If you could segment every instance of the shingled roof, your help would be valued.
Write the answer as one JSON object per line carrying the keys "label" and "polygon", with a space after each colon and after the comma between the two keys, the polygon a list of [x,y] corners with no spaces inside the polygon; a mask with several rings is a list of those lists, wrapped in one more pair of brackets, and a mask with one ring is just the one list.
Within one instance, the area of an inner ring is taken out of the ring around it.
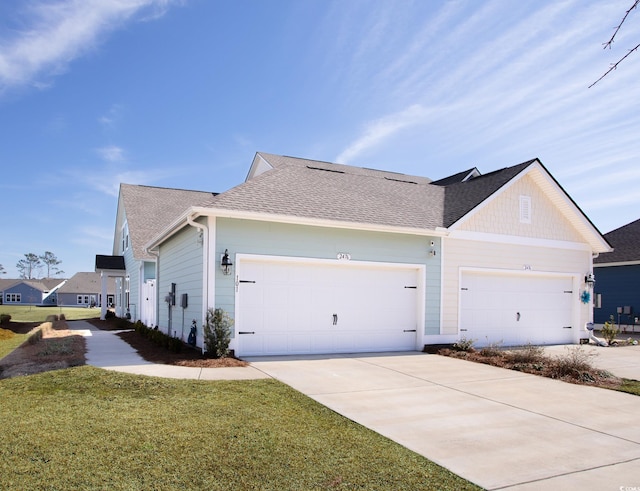
{"label": "shingled roof", "polygon": [[126,184],[122,183],[120,187],[120,198],[123,202],[129,229],[130,240],[133,251],[133,255],[136,260],[152,259],[145,249],[145,246],[158,232],[166,227],[181,214],[191,206],[199,206],[211,200],[216,193],[209,192]]}
{"label": "shingled roof", "polygon": [[[68,280],[66,282],[58,291],[59,293],[78,294],[87,294],[101,292],[101,276],[99,273],[91,272],[78,272]],[[107,293],[115,293],[115,278],[109,277],[107,280]]]}
{"label": "shingled roof", "polygon": [[312,160],[258,153],[257,155],[270,165],[271,169],[249,178],[246,182],[215,197],[203,206],[220,209],[291,216],[306,218],[430,230],[451,225],[490,196],[534,161],[530,161],[481,176],[460,180],[469,175],[474,169],[457,174],[455,178],[442,179],[436,184],[426,177],[415,176]]}
{"label": "shingled roof", "polygon": [[611,244],[614,250],[610,252],[601,255],[594,260],[595,264],[628,262],[636,262],[640,261],[640,219],[637,220],[610,232],[604,235],[605,239]]}

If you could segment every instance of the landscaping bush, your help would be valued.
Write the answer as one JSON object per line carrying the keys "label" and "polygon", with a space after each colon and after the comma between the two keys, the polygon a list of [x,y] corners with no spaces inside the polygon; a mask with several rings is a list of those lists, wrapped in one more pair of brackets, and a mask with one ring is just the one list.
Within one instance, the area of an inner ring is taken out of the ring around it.
{"label": "landscaping bush", "polygon": [[480,354],[484,357],[492,357],[501,356],[504,352],[501,347],[502,341],[498,342],[492,343],[480,349]]}
{"label": "landscaping bush", "polygon": [[522,348],[510,351],[506,354],[509,360],[515,363],[532,364],[539,363],[545,359],[544,348],[540,346],[533,345],[529,343]]}
{"label": "landscaping bush", "polygon": [[11,319],[11,315],[9,314],[0,314],[0,325],[9,323]]}
{"label": "landscaping bush", "polygon": [[601,332],[602,335],[609,345],[613,344],[619,331],[615,323],[614,316],[611,314],[609,320],[605,322]]}
{"label": "landscaping bush", "polygon": [[216,358],[225,358],[229,353],[229,349],[231,330],[233,322],[226,312],[222,309],[218,308],[214,309],[210,308],[207,312],[206,318],[206,322],[204,326],[204,341],[206,354],[211,357]]}
{"label": "landscaping bush", "polygon": [[475,340],[464,337],[461,337],[455,344],[454,342],[453,348],[459,351],[463,351],[467,352],[470,351],[474,351],[473,345],[475,342]]}
{"label": "landscaping bush", "polygon": [[579,346],[567,347],[567,355],[555,357],[550,364],[551,373],[550,374],[552,378],[561,378],[568,377],[583,381],[592,381],[593,377],[590,372],[595,370],[591,361],[594,354],[587,352]]}
{"label": "landscaping bush", "polygon": [[173,337],[166,334],[156,328],[154,329],[148,327],[140,321],[137,321],[133,326],[136,332],[142,337],[150,340],[157,345],[170,351],[176,353],[181,352],[183,345],[182,341],[178,338]]}

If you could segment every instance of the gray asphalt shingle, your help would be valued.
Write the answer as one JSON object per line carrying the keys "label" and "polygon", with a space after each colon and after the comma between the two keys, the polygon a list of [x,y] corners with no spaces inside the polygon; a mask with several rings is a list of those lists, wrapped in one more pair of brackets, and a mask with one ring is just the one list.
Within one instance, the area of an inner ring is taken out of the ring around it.
{"label": "gray asphalt shingle", "polygon": [[640,219],[637,220],[603,235],[615,250],[601,255],[594,260],[594,263],[607,263],[640,261]]}

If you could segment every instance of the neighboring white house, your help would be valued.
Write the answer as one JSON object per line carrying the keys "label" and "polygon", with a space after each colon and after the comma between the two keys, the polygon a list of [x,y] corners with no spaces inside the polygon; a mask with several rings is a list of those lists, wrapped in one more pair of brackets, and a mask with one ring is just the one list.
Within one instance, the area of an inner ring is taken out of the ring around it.
{"label": "neighboring white house", "polygon": [[[603,236],[537,159],[483,175],[475,168],[435,182],[421,177],[257,152],[244,183],[216,196],[210,194],[199,203],[182,200],[182,207],[154,207],[154,213],[141,213],[135,224],[126,193],[144,193],[143,187],[121,187],[114,253],[124,254],[130,287],[130,303],[141,303],[133,291],[145,273],[157,281],[156,320],[161,330],[184,339],[193,319],[199,327],[198,346],[203,346],[202,327],[207,308],[223,308],[235,322],[231,347],[238,356],[312,353],[419,350],[426,344],[452,342],[463,337],[476,340],[476,344],[501,343],[505,345],[576,343],[587,335],[584,327],[592,315],[589,275],[593,273],[593,255],[612,250]],[[133,238],[134,228],[144,228],[147,240],[137,244],[138,254],[127,252],[126,227]],[[157,199],[166,191],[155,187]]]}

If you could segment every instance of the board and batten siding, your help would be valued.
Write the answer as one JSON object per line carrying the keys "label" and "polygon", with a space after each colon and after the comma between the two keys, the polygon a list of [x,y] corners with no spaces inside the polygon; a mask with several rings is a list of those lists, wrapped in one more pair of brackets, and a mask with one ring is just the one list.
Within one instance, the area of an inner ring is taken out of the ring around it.
{"label": "board and batten siding", "polygon": [[[446,238],[443,242],[443,320],[442,335],[457,335],[459,323],[460,273],[465,268],[485,269],[489,271],[519,272],[523,274],[559,273],[575,275],[577,287],[573,294],[575,302],[579,302],[581,279],[591,268],[591,251],[577,248],[557,248],[499,242],[480,241]],[[589,305],[581,305],[579,315],[581,324],[589,321]]]}
{"label": "board and batten siding", "polygon": [[[424,264],[426,272],[425,297],[425,334],[438,334],[440,324],[440,239],[429,237],[311,226],[225,218],[218,218],[216,222],[215,259],[218,263],[221,255],[227,249],[235,265],[235,254],[247,254],[337,260],[338,253],[348,253],[353,261],[361,261],[387,263]],[[235,315],[235,274],[224,276],[218,266],[216,270],[215,287],[215,306],[222,308],[234,319]],[[435,250],[435,257],[429,254],[430,249]]]}
{"label": "board and batten siding", "polygon": [[[159,327],[162,331],[187,340],[193,319],[196,319],[198,327],[198,346],[202,346],[202,335],[203,267],[203,244],[199,237],[199,231],[195,227],[187,226],[160,246],[160,256],[157,281],[158,311],[157,320]],[[172,283],[176,284],[175,306],[171,306],[171,326],[169,326],[169,307],[164,298],[170,293]],[[181,297],[185,292],[188,296],[188,305],[186,309],[181,308]]]}

